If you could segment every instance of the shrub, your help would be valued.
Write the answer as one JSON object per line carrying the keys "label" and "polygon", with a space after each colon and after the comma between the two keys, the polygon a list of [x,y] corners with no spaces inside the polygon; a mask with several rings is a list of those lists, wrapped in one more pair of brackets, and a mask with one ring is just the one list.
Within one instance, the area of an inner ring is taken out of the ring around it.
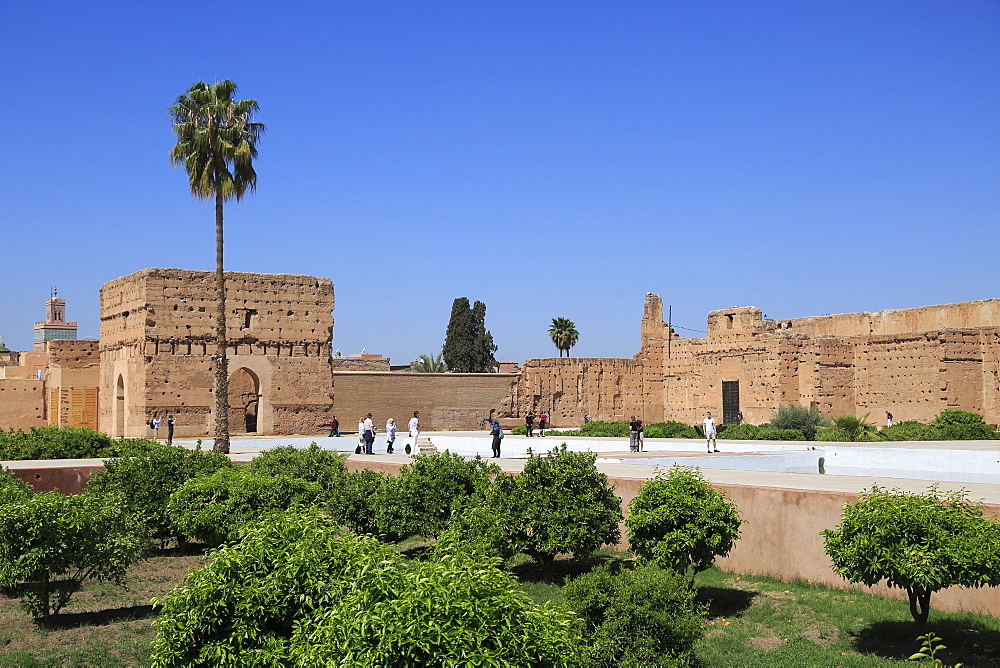
{"label": "shrub", "polygon": [[127,567],[139,559],[144,543],[144,534],[122,509],[120,498],[87,494],[66,496],[58,492],[46,492],[33,495],[23,500],[0,505],[0,584],[11,587],[24,582],[23,604],[35,618],[45,618],[59,613],[84,579],[109,580],[119,584],[123,583]]}
{"label": "shrub", "polygon": [[500,468],[479,457],[471,459],[446,451],[436,454],[415,456],[411,464],[402,467],[398,476],[392,477],[381,484],[371,500],[374,523],[380,534],[390,540],[398,540],[410,536],[436,537],[447,526],[453,507],[476,493],[489,483],[491,476],[500,472]]}
{"label": "shrub", "polygon": [[33,495],[34,491],[32,487],[15,476],[10,470],[0,466],[0,505],[25,501]]}
{"label": "shrub", "polygon": [[816,441],[825,442],[850,442],[851,440],[850,435],[835,425],[819,428],[816,433],[815,438]]}
{"label": "shrub", "polygon": [[652,423],[644,426],[644,436],[647,438],[697,438],[697,433],[695,429],[689,425],[675,421],[666,421],[668,422]]}
{"label": "shrub", "polygon": [[336,452],[322,449],[313,441],[308,449],[299,449],[289,445],[265,450],[248,463],[251,470],[267,475],[284,475],[318,483],[324,492],[328,493],[340,486],[348,473],[344,462],[345,456]]}
{"label": "shrub", "polygon": [[957,410],[945,410],[938,414],[932,423],[933,427],[937,429],[941,440],[989,440],[1000,439],[1000,433],[995,429],[984,423],[981,415],[967,411]]}
{"label": "shrub", "polygon": [[143,526],[151,539],[164,542],[173,537],[182,545],[183,539],[172,527],[167,507],[170,496],[188,480],[236,466],[222,453],[193,451],[177,446],[155,443],[152,447],[142,444],[134,450],[126,450],[120,458],[106,460],[104,471],[96,472],[89,483],[93,494],[111,495],[122,500],[123,509],[137,526]]}
{"label": "shrub", "polygon": [[513,435],[519,435],[523,436],[527,434],[527,426],[516,426],[509,431]]}
{"label": "shrub", "polygon": [[721,493],[712,487],[697,469],[675,466],[665,472],[658,470],[655,477],[645,482],[629,506],[629,517],[625,520],[632,549],[640,559],[674,571],[683,572],[690,568],[697,572],[707,569],[713,564],[715,556],[726,556],[738,538],[741,520],[738,508]]}
{"label": "shrub", "polygon": [[[786,405],[780,405],[776,414],[769,422],[769,426],[774,429],[786,430],[793,429],[798,430],[804,435],[806,440],[814,440],[818,428],[826,426],[830,423],[823,417],[815,406],[805,407],[795,403],[790,403]],[[784,439],[788,441],[797,439]]]}
{"label": "shrub", "polygon": [[529,458],[520,475],[498,474],[492,484],[456,508],[448,528],[440,537],[445,549],[454,544],[461,544],[464,550],[478,554],[505,558],[524,552],[543,565],[552,562],[557,554],[564,553],[585,556],[604,544],[617,542],[620,537],[621,505],[605,475],[596,470],[594,453],[570,453],[564,444],[546,456]]}
{"label": "shrub", "polygon": [[835,571],[850,582],[859,582],[871,586],[885,579],[887,586],[902,588],[908,593],[912,618],[920,625],[926,624],[932,592],[951,586],[977,587],[1000,585],[1000,522],[985,519],[983,504],[968,502],[966,491],[941,493],[935,484],[921,495],[875,487],[861,495],[857,503],[845,505],[839,528],[823,531],[826,552],[832,559]]}
{"label": "shrub", "polygon": [[112,440],[108,435],[85,428],[75,427],[57,427],[47,426],[33,428],[28,432],[12,430],[0,436],[0,459],[11,460],[79,458],[90,458],[106,456],[111,446]]}
{"label": "shrub", "polygon": [[960,410],[943,410],[935,418],[932,424],[936,427],[942,427],[954,425],[968,425],[983,424],[983,419],[982,415],[972,412]]}
{"label": "shrub", "polygon": [[18,430],[0,431],[0,460],[37,460],[115,457],[126,451],[134,451],[139,448],[156,446],[156,442],[143,439],[113,439],[105,434],[87,428],[46,426],[33,428],[28,432]]}
{"label": "shrub", "polygon": [[583,436],[594,437],[605,437],[628,438],[630,434],[629,423],[625,421],[616,422],[592,421],[581,426],[580,431]]}
{"label": "shrub", "polygon": [[563,591],[567,601],[584,619],[590,639],[588,657],[590,666],[613,668],[620,666],[687,665],[694,659],[693,646],[704,636],[706,607],[696,602],[692,579],[688,576],[647,566],[632,571],[624,569],[613,575],[607,565],[602,566],[567,583]]}
{"label": "shrub", "polygon": [[221,469],[210,475],[191,479],[181,485],[169,498],[167,510],[174,531],[211,545],[216,545],[239,538],[247,523],[257,520],[269,511],[282,510],[301,505],[312,505],[321,497],[322,491],[318,483],[282,475],[270,476],[242,467]]}
{"label": "shrub", "polygon": [[340,485],[329,493],[328,511],[331,516],[356,533],[362,534],[379,535],[379,530],[374,518],[376,505],[373,501],[379,497],[379,489],[391,478],[388,474],[368,469],[362,469],[356,472],[349,472],[343,478]]}
{"label": "shrub", "polygon": [[905,421],[893,424],[891,427],[885,427],[879,430],[879,435],[882,440],[889,441],[920,441],[939,440],[942,438],[940,432],[932,426],[915,421]]}
{"label": "shrub", "polygon": [[154,666],[333,665],[511,665],[576,666],[580,638],[567,614],[554,608],[534,606],[520,591],[512,577],[499,571],[491,561],[454,555],[449,559],[416,564],[404,561],[394,548],[372,539],[342,532],[332,521],[306,512],[273,513],[248,531],[240,543],[214,551],[210,565],[189,575],[182,586],[158,601],[162,606],[152,658]]}
{"label": "shrub", "polygon": [[797,429],[775,429],[768,425],[733,424],[723,425],[724,429],[719,431],[719,437],[732,440],[806,440],[805,434]]}
{"label": "shrub", "polygon": [[520,494],[516,476],[500,472],[489,486],[460,506],[455,508],[447,528],[439,536],[434,548],[439,552],[450,553],[458,549],[491,558],[496,557],[505,560],[523,551],[521,524],[518,499]]}
{"label": "shrub", "polygon": [[387,666],[582,666],[582,642],[577,617],[567,610],[549,605],[538,607],[520,589],[515,577],[498,569],[495,561],[458,552],[422,562],[411,563],[406,569],[380,574],[387,581],[366,590],[359,589],[317,614],[315,624],[305,628],[295,639],[291,656],[301,664]]}
{"label": "shrub", "polygon": [[533,457],[527,461],[521,473],[510,481],[498,478],[500,494],[506,499],[506,512],[514,519],[515,532],[512,543],[540,563],[549,563],[560,553],[572,553],[577,556],[587,555],[604,544],[617,543],[620,538],[619,523],[622,518],[620,501],[604,474],[595,468],[596,454],[589,452],[585,453],[569,452],[564,443],[560,448],[552,450],[549,456]]}

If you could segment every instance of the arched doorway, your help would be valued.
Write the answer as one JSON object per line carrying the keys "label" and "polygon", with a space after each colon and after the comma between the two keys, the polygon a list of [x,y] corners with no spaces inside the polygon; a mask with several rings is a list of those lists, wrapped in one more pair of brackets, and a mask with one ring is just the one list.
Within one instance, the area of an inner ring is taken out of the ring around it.
{"label": "arched doorway", "polygon": [[229,381],[230,429],[235,433],[258,433],[259,378],[254,373],[245,367],[241,367],[233,373]]}
{"label": "arched doorway", "polygon": [[117,380],[115,405],[114,412],[115,435],[120,437],[124,436],[125,424],[125,393],[123,376],[119,375]]}

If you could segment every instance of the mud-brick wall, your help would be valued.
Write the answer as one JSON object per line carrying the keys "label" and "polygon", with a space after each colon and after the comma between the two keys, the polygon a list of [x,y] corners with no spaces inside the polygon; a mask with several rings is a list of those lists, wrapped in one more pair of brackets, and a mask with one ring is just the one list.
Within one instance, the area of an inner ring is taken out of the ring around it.
{"label": "mud-brick wall", "polygon": [[653,377],[646,377],[646,363],[642,360],[627,358],[544,358],[528,360],[523,364],[519,382],[504,403],[503,412],[512,416],[524,416],[529,411],[547,411],[552,427],[573,426],[582,423],[586,413],[596,420],[627,420],[632,415],[642,415],[647,422],[662,420],[662,401],[663,383],[661,370]]}
{"label": "mud-brick wall", "polygon": [[27,430],[33,427],[40,427],[47,425],[45,409],[44,382],[36,379],[8,378],[0,378],[0,429],[16,429]]}
{"label": "mud-brick wall", "polygon": [[342,430],[355,431],[359,416],[371,413],[380,432],[388,417],[394,418],[400,432],[404,432],[414,410],[419,410],[421,426],[426,430],[472,430],[481,428],[481,421],[497,411],[503,398],[509,394],[518,376],[511,374],[439,374],[372,372],[333,372],[335,400],[332,413],[337,416]]}

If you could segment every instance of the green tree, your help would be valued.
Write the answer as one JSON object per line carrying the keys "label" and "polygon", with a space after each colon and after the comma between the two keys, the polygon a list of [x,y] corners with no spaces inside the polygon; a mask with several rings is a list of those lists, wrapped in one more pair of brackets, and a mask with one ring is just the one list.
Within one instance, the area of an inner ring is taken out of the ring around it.
{"label": "green tree", "polygon": [[564,350],[568,358],[570,349],[575,346],[579,338],[579,334],[573,322],[566,318],[559,317],[553,318],[552,323],[548,331],[551,339],[559,351],[561,357]]}
{"label": "green tree", "polygon": [[35,618],[46,618],[59,613],[84,579],[108,580],[120,584],[124,581],[127,567],[139,559],[145,544],[145,533],[121,506],[123,499],[89,493],[66,496],[58,492],[45,492],[14,502],[0,505],[0,585],[11,587],[26,583],[23,595],[25,606]]}
{"label": "green tree", "polygon": [[696,602],[696,590],[689,576],[647,565],[634,570],[622,569],[614,574],[606,564],[567,583],[563,591],[567,601],[585,620],[588,640],[588,665],[598,668],[608,668],[671,665],[690,665],[694,657],[694,646],[705,634],[706,605]]}
{"label": "green tree", "polygon": [[0,466],[0,505],[25,501],[34,494],[33,488],[19,479],[8,469]]}
{"label": "green tree", "polygon": [[595,468],[595,453],[569,452],[564,444],[546,456],[529,458],[519,476],[497,475],[491,487],[484,489],[481,496],[462,507],[449,527],[448,540],[469,543],[473,551],[509,556],[523,551],[541,564],[550,564],[559,553],[572,553],[576,556],[586,556],[604,544],[617,543],[620,538],[619,523],[622,518],[620,500],[605,475]]}
{"label": "green tree", "polygon": [[655,477],[645,482],[629,506],[629,516],[625,521],[632,550],[643,560],[677,572],[685,572],[689,569],[698,572],[711,567],[716,556],[726,556],[740,535],[741,518],[738,508],[710,484],[697,469],[674,466],[666,472],[658,471]]}
{"label": "green tree", "polygon": [[398,540],[411,536],[436,537],[446,528],[454,510],[489,485],[491,478],[500,472],[499,467],[478,457],[471,459],[446,451],[442,453],[414,456],[411,464],[401,467],[398,475],[389,479],[379,486],[372,500],[373,519],[381,535],[390,540]]}
{"label": "green tree", "polygon": [[255,190],[258,181],[252,162],[257,155],[256,145],[265,125],[252,121],[259,107],[253,99],[237,100],[233,98],[238,86],[229,79],[212,85],[202,82],[192,84],[185,93],[179,96],[169,111],[177,141],[170,153],[171,164],[184,167],[188,175],[191,194],[200,199],[214,199],[216,224],[216,290],[217,294],[215,372],[215,450],[229,453],[228,394],[228,372],[224,266],[223,207],[225,201],[234,197],[238,202],[247,193]]}
{"label": "green tree", "polygon": [[321,448],[313,441],[309,447],[304,449],[291,446],[281,446],[266,450],[252,459],[248,466],[251,471],[272,476],[283,475],[317,483],[327,496],[342,485],[347,473],[347,469],[344,463],[345,455]]}
{"label": "green tree", "polygon": [[176,539],[179,545],[183,545],[184,537],[175,531],[170,520],[167,507],[170,495],[190,479],[211,474],[220,469],[236,467],[223,453],[192,451],[182,447],[157,443],[154,447],[143,446],[132,451],[126,450],[121,457],[106,459],[104,470],[96,472],[89,483],[93,494],[108,495],[121,500],[123,509],[137,525],[144,528],[151,539],[165,542],[172,538]]}
{"label": "green tree", "polygon": [[213,546],[239,538],[248,526],[273,510],[284,510],[296,506],[310,506],[322,502],[323,492],[318,483],[286,475],[270,475],[244,467],[221,469],[210,475],[194,478],[184,483],[170,497],[167,508],[172,527],[177,532]]}
{"label": "green tree", "polygon": [[486,305],[478,300],[471,306],[467,297],[461,297],[454,300],[442,352],[443,359],[451,371],[462,373],[486,373],[495,371],[497,364],[494,355],[497,349],[490,333],[485,326]]}
{"label": "green tree", "polygon": [[214,552],[209,566],[191,573],[182,585],[162,599],[152,657],[153,666],[341,665],[348,666],[578,666],[582,638],[571,614],[556,608],[535,605],[521,592],[515,579],[496,567],[496,561],[457,554],[421,562],[406,562],[394,546],[343,531],[334,520],[300,510],[270,514],[246,533],[238,545],[225,546]]}
{"label": "green tree", "polygon": [[418,373],[444,373],[448,371],[448,365],[442,360],[442,352],[432,356],[423,353],[418,361],[411,362],[410,367],[410,371]]}
{"label": "green tree", "polygon": [[786,405],[780,405],[776,414],[769,422],[769,426],[774,429],[798,429],[803,433],[807,440],[814,440],[817,429],[828,425],[829,421],[823,418],[815,406],[805,407],[795,403],[790,403]]}
{"label": "green tree", "polygon": [[912,494],[897,489],[891,490],[875,486],[861,495],[858,502],[844,506],[840,527],[823,531],[826,552],[831,558],[836,572],[850,582],[871,586],[884,580],[888,586],[904,589],[907,593],[912,617],[921,626],[926,624],[932,592],[952,586],[975,587],[1000,585],[1000,522],[985,518],[983,504],[970,502],[965,491],[941,492],[935,484],[922,494]]}

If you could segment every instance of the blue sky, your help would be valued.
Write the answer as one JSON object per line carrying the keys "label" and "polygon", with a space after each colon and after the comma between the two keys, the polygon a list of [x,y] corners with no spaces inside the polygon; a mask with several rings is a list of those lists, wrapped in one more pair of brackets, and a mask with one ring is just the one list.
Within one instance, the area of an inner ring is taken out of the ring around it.
{"label": "blue sky", "polygon": [[257,99],[267,131],[259,143],[258,193],[226,207],[227,269],[328,275],[336,284],[335,347],[347,353],[381,353],[400,363],[440,350],[453,298],[482,299],[501,360],[555,355],[546,331],[553,316],[572,318],[582,334],[573,356],[630,356],[637,352],[644,293],[660,293],[684,334],[699,336],[709,309],[754,304],[776,319],[1000,297],[996,257],[1000,239],[1000,3],[970,0],[951,2],[369,2],[211,3],[169,2],[0,2],[0,185],[0,334],[13,349],[31,349],[32,326],[55,284],[83,338],[99,334],[98,290],[104,282],[146,267],[214,268],[214,207],[189,195],[185,174],[167,163],[173,139],[166,109],[193,81],[231,79],[239,84],[238,96]]}

